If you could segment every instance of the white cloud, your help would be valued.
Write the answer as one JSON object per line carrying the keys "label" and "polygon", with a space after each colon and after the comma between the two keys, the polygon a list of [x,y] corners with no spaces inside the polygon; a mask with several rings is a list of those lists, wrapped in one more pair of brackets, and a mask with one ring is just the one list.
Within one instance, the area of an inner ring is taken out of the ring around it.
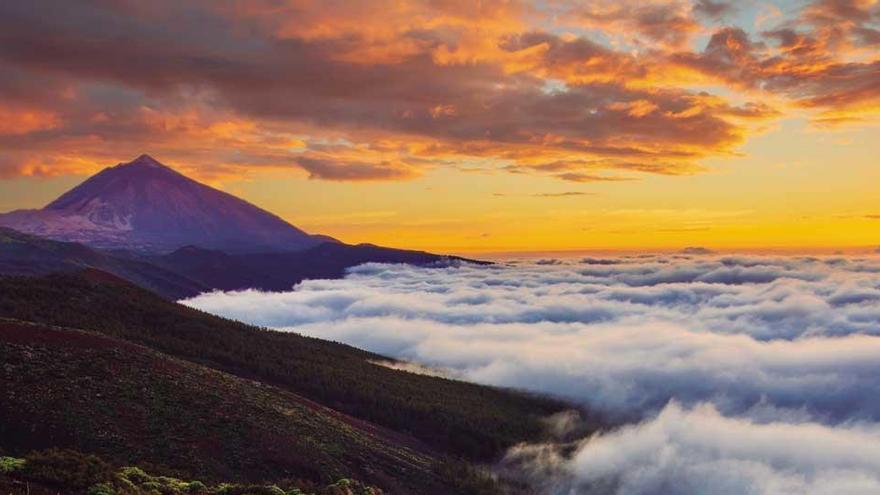
{"label": "white cloud", "polygon": [[880,431],[875,427],[858,426],[833,428],[813,423],[775,423],[763,424],[722,416],[710,405],[702,405],[690,410],[671,403],[656,418],[582,441],[575,446],[543,445],[522,445],[511,450],[504,463],[507,470],[514,470],[549,494],[678,495],[737,495],[744,494],[769,495],[880,494]]}
{"label": "white cloud", "polygon": [[[555,446],[529,446],[533,471],[547,474],[539,464],[553,458],[567,469],[541,479],[548,494],[574,483],[577,493],[591,493],[612,482],[620,494],[689,493],[856,493],[876,486],[877,478],[865,477],[866,466],[844,459],[839,466],[801,459],[792,431],[831,435],[828,439],[852,438],[856,422],[871,430],[880,419],[880,264],[876,258],[826,258],[693,256],[671,255],[523,262],[485,267],[467,265],[428,269],[397,265],[365,265],[353,269],[347,279],[306,281],[290,292],[270,294],[253,291],[206,294],[185,302],[194,307],[252,323],[340,341],[480,383],[516,387],[563,396],[619,420],[648,421],[578,446],[576,456],[560,456]],[[599,465],[601,445],[632,446],[618,451],[620,469],[599,477],[581,474],[582,458],[592,466]],[[781,442],[777,457],[794,459],[784,467],[748,445],[737,451],[728,441],[730,431],[753,435],[742,441]],[[689,451],[680,445],[689,437],[669,428],[677,420],[701,428],[700,445]],[[670,451],[668,462],[647,463],[642,470],[634,468],[654,450]],[[719,453],[716,459],[693,462],[704,451]],[[880,454],[861,448],[862,455],[877,456],[864,462],[880,462]],[[657,430],[667,433],[662,445],[655,439]],[[680,491],[661,490],[674,482]],[[700,491],[711,483],[718,491]]]}

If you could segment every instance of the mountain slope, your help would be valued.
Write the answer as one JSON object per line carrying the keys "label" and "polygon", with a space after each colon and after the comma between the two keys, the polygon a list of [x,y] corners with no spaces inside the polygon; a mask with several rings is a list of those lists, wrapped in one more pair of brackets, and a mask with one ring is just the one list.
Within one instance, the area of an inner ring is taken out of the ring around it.
{"label": "mountain slope", "polygon": [[128,342],[95,333],[13,321],[0,321],[0,379],[4,385],[0,394],[0,444],[17,454],[40,448],[72,448],[102,455],[118,463],[154,466],[164,473],[200,478],[206,481],[231,480],[245,482],[299,478],[318,483],[353,477],[379,485],[395,494],[448,493],[455,490],[437,474],[437,461],[431,455],[394,442],[391,435],[384,435],[382,430],[324,408],[287,391],[174,358]]}
{"label": "mountain slope", "polygon": [[322,236],[311,236],[274,215],[234,196],[197,182],[163,165],[146,154],[133,161],[104,169],[40,210],[20,210],[0,215],[0,224],[24,232],[58,240],[80,242],[94,247],[130,249],[146,252],[165,253],[186,245],[197,245],[204,248],[235,252],[290,251],[308,248],[333,239]]}
{"label": "mountain slope", "polygon": [[88,329],[150,347],[155,350],[219,370],[274,385],[342,412],[416,437],[437,450],[476,460],[492,459],[517,442],[542,440],[545,430],[542,418],[566,408],[565,404],[516,392],[394,370],[374,363],[388,358],[343,345],[283,332],[270,331],[223,319],[170,302],[107,274],[90,271],[75,275],[55,275],[43,278],[23,277],[0,277],[0,317],[68,327]]}

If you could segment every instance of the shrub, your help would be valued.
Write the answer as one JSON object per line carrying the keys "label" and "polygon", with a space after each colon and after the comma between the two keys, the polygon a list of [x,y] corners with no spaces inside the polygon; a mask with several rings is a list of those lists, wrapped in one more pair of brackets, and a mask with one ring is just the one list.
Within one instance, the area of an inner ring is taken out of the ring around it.
{"label": "shrub", "polygon": [[223,484],[218,486],[215,492],[218,495],[288,495],[281,489],[274,485],[248,485]]}
{"label": "shrub", "polygon": [[152,477],[148,475],[141,469],[137,467],[132,466],[123,467],[120,471],[120,475],[127,480],[134,484],[140,484],[148,481],[152,479]]}
{"label": "shrub", "polygon": [[322,489],[319,493],[323,495],[383,495],[384,492],[380,489],[372,486],[368,486],[358,481],[350,479],[340,479],[337,482]]}
{"label": "shrub", "polygon": [[132,493],[136,493],[137,491],[136,485],[129,480],[120,473],[117,473],[114,479],[113,484],[118,490],[120,492],[125,494]]}
{"label": "shrub", "polygon": [[23,468],[26,462],[25,459],[23,459],[12,457],[7,457],[3,456],[5,457],[0,457],[0,474],[11,473],[19,470]]}
{"label": "shrub", "polygon": [[192,481],[188,483],[188,484],[186,489],[187,493],[194,494],[201,494],[206,492],[207,488],[205,484],[200,481]]}
{"label": "shrub", "polygon": [[26,458],[26,462],[21,470],[21,475],[29,479],[67,488],[84,489],[113,479],[114,475],[112,468],[98,457],[68,450],[52,449],[29,454]]}
{"label": "shrub", "polygon": [[112,485],[105,483],[98,483],[89,488],[87,495],[115,495],[115,491]]}
{"label": "shrub", "polygon": [[183,494],[188,492],[189,485],[187,482],[174,478],[163,476],[161,476],[154,479],[161,485],[160,492],[165,495],[174,495]]}
{"label": "shrub", "polygon": [[147,481],[140,484],[139,487],[141,490],[148,494],[162,494],[162,485],[155,481]]}

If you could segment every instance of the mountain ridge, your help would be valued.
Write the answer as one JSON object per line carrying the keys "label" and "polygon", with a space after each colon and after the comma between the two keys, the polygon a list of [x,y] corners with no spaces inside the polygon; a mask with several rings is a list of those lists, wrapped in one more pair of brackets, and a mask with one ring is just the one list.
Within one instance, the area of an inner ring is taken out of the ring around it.
{"label": "mountain ridge", "polygon": [[134,259],[107,252],[74,242],[57,241],[19,232],[5,227],[0,227],[0,275],[10,275],[39,276],[54,273],[75,272],[84,269],[94,269],[106,272],[170,299],[186,298],[201,292],[209,291],[214,288],[182,275],[143,260]]}
{"label": "mountain ridge", "polygon": [[0,275],[40,276],[55,273],[70,273],[85,269],[101,270],[172,300],[182,299],[213,290],[235,290],[252,288],[269,291],[288,291],[297,283],[310,278],[339,278],[345,276],[347,268],[368,262],[405,263],[424,266],[462,262],[479,262],[456,257],[439,255],[418,251],[401,250],[367,245],[348,245],[340,243],[324,243],[301,251],[252,254],[234,254],[187,245],[165,255],[148,255],[119,250],[104,250],[73,242],[52,240],[0,226]]}

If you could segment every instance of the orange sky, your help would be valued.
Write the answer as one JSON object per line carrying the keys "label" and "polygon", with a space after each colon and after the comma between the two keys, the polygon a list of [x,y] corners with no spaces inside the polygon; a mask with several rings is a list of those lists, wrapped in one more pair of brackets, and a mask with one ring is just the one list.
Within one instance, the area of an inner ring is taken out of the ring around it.
{"label": "orange sky", "polygon": [[589,249],[673,249],[696,245],[720,249],[809,249],[866,248],[880,244],[880,132],[880,4],[875,0],[749,1],[742,2],[665,0],[639,1],[318,1],[70,2],[39,1],[0,4],[0,210],[39,206],[100,168],[147,153],[183,172],[249,200],[310,231],[334,235],[345,241],[460,252]]}

